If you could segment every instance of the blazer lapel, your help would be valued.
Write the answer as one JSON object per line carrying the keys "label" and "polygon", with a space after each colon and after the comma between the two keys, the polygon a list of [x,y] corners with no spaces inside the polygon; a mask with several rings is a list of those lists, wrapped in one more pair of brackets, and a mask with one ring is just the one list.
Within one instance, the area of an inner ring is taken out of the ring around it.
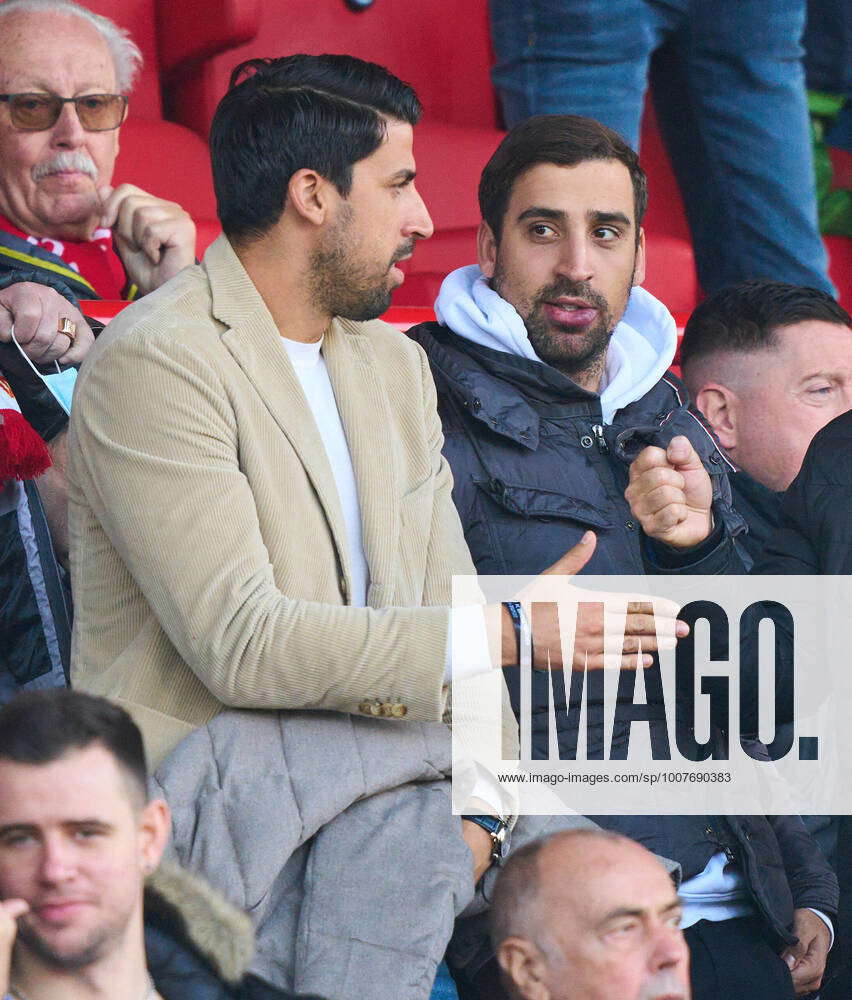
{"label": "blazer lapel", "polygon": [[252,383],[279,427],[294,448],[315,490],[332,534],[347,583],[351,581],[350,564],[344,521],[337,488],[322,440],[298,378],[281,341],[281,336],[260,295],[225,237],[221,235],[208,249],[204,257],[204,265],[210,281],[213,315],[229,328],[222,334],[222,343]]}
{"label": "blazer lapel", "polygon": [[399,518],[397,458],[387,431],[393,424],[386,391],[377,374],[377,362],[371,341],[354,322],[335,318],[324,342],[323,350],[351,455],[360,501],[363,543],[370,574],[368,604],[373,607],[385,606],[393,597],[395,563],[400,527]]}

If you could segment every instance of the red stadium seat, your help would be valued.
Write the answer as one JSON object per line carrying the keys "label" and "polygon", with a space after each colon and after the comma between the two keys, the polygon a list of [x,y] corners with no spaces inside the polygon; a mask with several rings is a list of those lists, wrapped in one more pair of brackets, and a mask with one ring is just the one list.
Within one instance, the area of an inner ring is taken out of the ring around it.
{"label": "red stadium seat", "polygon": [[[345,52],[382,63],[415,86],[425,106],[424,121],[417,131],[418,182],[436,224],[435,237],[420,246],[407,266],[408,277],[395,296],[396,305],[430,305],[446,272],[474,259],[478,215],[476,191],[480,169],[501,138],[496,102],[488,71],[493,61],[486,5],[479,0],[434,0],[427,4],[397,3],[381,0],[362,12],[351,11],[342,0],[291,0],[286,4],[260,4],[260,0],[210,0],[200,18],[196,7],[167,0],[94,0],[91,7],[127,27],[145,55],[146,64],[131,103],[131,118],[123,132],[117,180],[130,180],[185,205],[199,225],[199,256],[218,231],[205,143],[209,123],[234,65],[245,58],[301,52]],[[649,176],[651,198],[645,225],[648,243],[648,288],[677,312],[690,312],[700,296],[687,224],[679,192],[650,107],[643,125],[641,157]],[[852,306],[852,240],[830,236],[831,272],[845,306]],[[183,127],[163,121],[163,104],[168,115]]]}
{"label": "red stadium seat", "polygon": [[[393,299],[399,305],[430,305],[447,271],[475,260],[475,234],[479,219],[476,192],[481,168],[502,138],[489,71],[493,60],[486,5],[476,0],[434,0],[429,4],[397,4],[381,2],[362,12],[353,12],[340,0],[290,0],[286,8],[268,5],[263,9],[257,34],[250,44],[199,62],[185,73],[179,86],[167,88],[167,104],[179,120],[205,135],[215,107],[226,87],[230,71],[239,60],[260,55],[280,55],[292,52],[346,52],[382,63],[414,85],[425,106],[424,121],[417,131],[415,151],[418,164],[418,182],[436,225],[435,237],[419,246],[407,267],[407,278]],[[651,129],[644,139],[646,157],[654,175],[648,230],[650,268],[646,286],[675,309],[689,311],[699,296],[691,249],[679,194],[660,143]],[[193,12],[177,6],[173,17],[193,20]],[[461,25],[463,30],[447,31],[449,23]],[[658,166],[662,180],[657,191]]]}

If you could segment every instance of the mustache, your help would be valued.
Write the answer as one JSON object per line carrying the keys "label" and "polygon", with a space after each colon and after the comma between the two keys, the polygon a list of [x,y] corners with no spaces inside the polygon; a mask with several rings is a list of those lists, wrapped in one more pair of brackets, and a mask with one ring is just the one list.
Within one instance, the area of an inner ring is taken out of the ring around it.
{"label": "mustache", "polygon": [[690,995],[688,989],[685,985],[683,975],[673,969],[666,969],[657,973],[640,994],[639,1000],[655,1000],[659,997],[682,997],[686,1000]]}
{"label": "mustache", "polygon": [[80,151],[60,152],[50,158],[35,165],[31,171],[32,180],[37,182],[45,177],[58,173],[67,172],[77,172],[87,174],[92,180],[96,181],[98,177],[98,171],[92,159],[87,153]]}
{"label": "mustache", "polygon": [[413,238],[398,247],[391,260],[391,265],[411,255],[414,250],[416,241]]}
{"label": "mustache", "polygon": [[566,277],[555,280],[551,285],[541,289],[536,296],[535,303],[539,305],[560,297],[572,297],[581,299],[603,312],[609,310],[608,302],[601,294],[593,290],[587,283],[574,281]]}

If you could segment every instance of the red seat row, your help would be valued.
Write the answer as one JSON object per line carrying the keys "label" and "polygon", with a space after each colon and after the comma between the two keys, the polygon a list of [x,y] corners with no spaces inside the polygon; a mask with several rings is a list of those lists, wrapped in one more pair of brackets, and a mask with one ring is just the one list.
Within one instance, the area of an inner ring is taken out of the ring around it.
{"label": "red seat row", "polygon": [[[383,64],[415,87],[425,106],[424,121],[417,131],[418,183],[435,221],[435,237],[419,246],[408,266],[407,280],[395,295],[395,305],[431,305],[443,276],[451,269],[473,261],[478,214],[476,192],[480,170],[500,140],[496,101],[489,74],[492,57],[486,6],[481,0],[431,0],[428,4],[378,0],[363,11],[353,11],[341,0],[295,0],[260,5],[260,0],[208,0],[201,15],[197,6],[166,0],[93,0],[90,6],[126,27],[143,51],[147,63],[131,103],[131,118],[123,129],[117,181],[131,181],[183,204],[199,223],[199,254],[218,232],[205,138],[233,66],[246,57],[304,52],[345,51]],[[643,127],[642,160],[649,177],[651,197],[647,219],[648,271],[645,286],[677,312],[690,312],[700,295],[682,202],[651,112]],[[829,237],[833,277],[847,306],[852,305],[852,239]]]}

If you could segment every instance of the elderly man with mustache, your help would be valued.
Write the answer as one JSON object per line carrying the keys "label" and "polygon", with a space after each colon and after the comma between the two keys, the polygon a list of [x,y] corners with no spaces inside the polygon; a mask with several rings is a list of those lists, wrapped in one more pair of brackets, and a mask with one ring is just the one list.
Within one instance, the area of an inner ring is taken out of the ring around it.
{"label": "elderly man with mustache", "polygon": [[[0,5],[0,377],[0,421],[0,593],[5,594],[0,622],[0,649],[4,649],[4,669],[0,671],[0,704],[19,686],[64,684],[68,672],[70,599],[62,565],[67,554],[67,485],[64,472],[65,434],[75,370],[44,375],[56,360],[62,366],[80,364],[95,337],[77,307],[77,299],[128,299],[155,289],[195,260],[195,226],[184,210],[126,183],[114,189],[111,184],[130,89],[142,58],[137,47],[114,23],[68,0],[8,0]],[[49,449],[17,414],[18,407]],[[12,327],[25,358],[11,342]]]}
{"label": "elderly man with mustache", "polygon": [[153,290],[194,260],[195,228],[186,211],[130,185],[110,186],[119,145],[119,129],[127,114],[127,95],[142,58],[136,46],[117,25],[67,0],[8,0],[0,6],[0,235],[0,341],[9,341],[12,322],[17,339],[34,361],[81,361],[92,337],[78,310],[59,293],[66,290],[81,298],[123,298]]}

